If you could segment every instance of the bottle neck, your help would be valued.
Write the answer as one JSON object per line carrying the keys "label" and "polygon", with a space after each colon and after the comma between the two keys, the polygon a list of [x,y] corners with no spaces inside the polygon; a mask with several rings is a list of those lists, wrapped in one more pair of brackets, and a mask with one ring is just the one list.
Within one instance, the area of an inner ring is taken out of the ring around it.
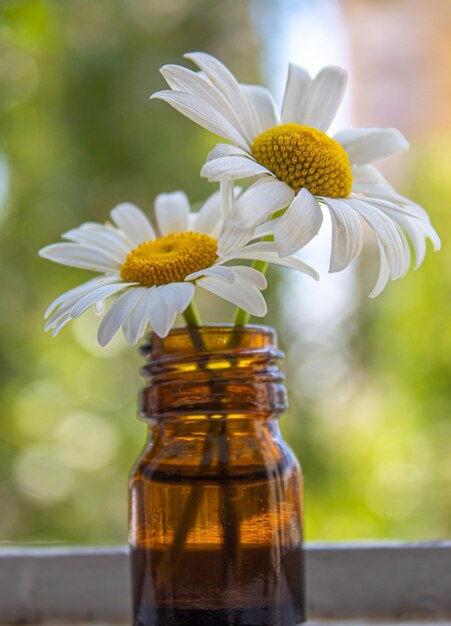
{"label": "bottle neck", "polygon": [[249,418],[267,419],[286,412],[286,393],[283,374],[278,370],[283,354],[277,349],[275,333],[272,329],[261,326],[236,327],[232,326],[204,326],[196,328],[175,328],[164,340],[152,334],[141,350],[147,361],[142,369],[147,385],[141,395],[140,418],[146,420]]}

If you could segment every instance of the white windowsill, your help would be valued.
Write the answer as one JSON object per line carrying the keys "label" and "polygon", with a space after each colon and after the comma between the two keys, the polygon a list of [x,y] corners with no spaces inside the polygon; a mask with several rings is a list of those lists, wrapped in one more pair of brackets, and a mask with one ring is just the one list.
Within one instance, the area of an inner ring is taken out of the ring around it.
{"label": "white windowsill", "polygon": [[[406,620],[411,624],[418,621],[451,624],[451,542],[434,542],[430,543],[399,543],[307,544],[306,555],[308,616],[313,620],[327,620],[331,623],[342,624],[351,620],[361,624],[368,620],[373,624],[384,624],[397,620]],[[61,547],[29,548],[0,546],[0,624],[51,621],[56,624],[68,621],[86,624],[130,624],[130,599],[128,551],[126,547],[108,548],[67,548]]]}

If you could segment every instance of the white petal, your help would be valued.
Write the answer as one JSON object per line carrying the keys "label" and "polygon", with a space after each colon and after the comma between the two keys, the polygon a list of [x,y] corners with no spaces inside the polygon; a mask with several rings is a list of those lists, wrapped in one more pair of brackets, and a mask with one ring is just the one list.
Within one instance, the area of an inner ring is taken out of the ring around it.
{"label": "white petal", "polygon": [[278,265],[282,267],[285,267],[299,271],[308,275],[315,280],[319,280],[319,275],[317,271],[309,265],[294,256],[284,257],[279,257],[277,253],[273,252],[273,253],[268,252],[259,254],[259,260],[265,261],[271,264]]}
{"label": "white petal", "polygon": [[39,250],[39,255],[42,257],[64,265],[100,272],[112,272],[117,271],[121,265],[99,250],[95,250],[79,244],[71,243],[56,243]]}
{"label": "white petal", "polygon": [[234,252],[233,256],[224,258],[223,262],[235,259],[245,259],[258,260],[298,270],[309,275],[316,280],[319,278],[318,273],[311,267],[296,257],[292,256],[286,257],[279,256],[275,242],[256,242],[248,245],[241,250]]}
{"label": "white petal", "polygon": [[73,306],[80,300],[80,296],[76,297],[69,298],[63,302],[59,308],[50,316],[49,316],[47,320],[44,328],[45,332],[55,327],[64,318],[69,317],[71,320],[70,312]]}
{"label": "white petal", "polygon": [[270,174],[269,170],[265,167],[261,165],[251,158],[240,156],[228,156],[207,161],[202,167],[201,175],[211,181],[218,181],[227,177],[236,180],[253,177],[266,174]]}
{"label": "white petal", "polygon": [[419,224],[415,224],[414,221],[402,216],[396,218],[397,221],[407,233],[411,239],[415,254],[416,261],[415,268],[416,269],[421,265],[424,260],[426,252],[426,244],[425,233]]}
{"label": "white petal", "polygon": [[367,195],[393,199],[402,197],[395,190],[380,172],[373,165],[366,165],[362,166],[355,166],[352,171],[353,177],[353,184],[352,191],[356,193],[363,193]]}
{"label": "white petal", "polygon": [[162,286],[158,289],[158,293],[162,298],[166,305],[173,311],[177,313],[183,313],[189,304],[194,295],[195,289],[194,285],[189,282],[180,282],[178,283],[173,283]]}
{"label": "white petal", "polygon": [[219,265],[218,265],[194,272],[186,277],[185,280],[189,281],[194,280],[203,276],[216,276],[227,282],[232,283],[234,279],[234,275],[231,268]]}
{"label": "white petal", "polygon": [[[253,257],[249,256],[254,252],[258,253],[263,252],[273,252],[278,254],[277,249],[275,242],[271,241],[261,241],[259,242],[251,243],[239,250],[235,251],[233,257],[232,255],[228,255],[222,259],[221,258],[221,263],[223,263],[234,258],[239,259],[239,258],[248,259]],[[247,256],[241,256],[242,254]]]}
{"label": "white petal", "polygon": [[[430,218],[428,214],[425,209],[416,203],[408,199],[401,196],[401,200],[397,203],[403,210],[403,214],[412,216],[412,215],[422,220],[430,223]],[[438,236],[434,230],[435,236],[430,237],[434,242],[434,238],[438,244],[437,250],[440,248],[440,240]],[[379,199],[376,200],[379,201]]]}
{"label": "white petal", "polygon": [[404,252],[404,266],[401,275],[404,275],[409,269],[411,262],[411,253],[408,240],[406,234],[398,224],[398,231],[402,241]]}
{"label": "white petal", "polygon": [[255,228],[255,237],[257,238],[264,237],[270,235],[274,236],[274,230],[281,218],[275,218],[267,221]]}
{"label": "white petal", "polygon": [[332,224],[332,245],[329,272],[336,272],[340,271],[347,267],[353,260],[359,256],[363,247],[364,237],[362,225],[358,216],[346,201],[341,199],[333,199],[324,197],[320,199],[329,207]]}
{"label": "white petal", "polygon": [[258,288],[250,286],[249,281],[243,281],[238,278],[231,284],[219,278],[211,276],[207,276],[197,281],[197,285],[243,309],[253,315],[261,317],[265,315],[267,311],[266,303]]}
{"label": "white petal", "polygon": [[[66,307],[61,307],[61,309],[57,311],[51,316],[48,319],[44,327],[45,333],[52,329],[58,326],[63,319],[68,319],[69,321],[72,319],[67,310]],[[73,302],[70,304],[72,305],[75,303]],[[52,336],[54,336],[53,331],[52,332]]]}
{"label": "white petal", "polygon": [[127,290],[114,301],[104,316],[98,328],[97,337],[98,343],[103,347],[107,345],[112,339],[121,326],[123,325],[137,303],[147,289],[144,287],[136,287]]}
{"label": "white petal", "polygon": [[[52,330],[52,336],[54,336],[58,333],[60,329],[66,325],[72,318],[70,314],[70,309],[77,303],[80,298],[80,296],[77,297],[67,298],[62,302],[60,307],[47,319],[45,326],[45,331]],[[68,291],[67,293],[61,295],[63,297],[67,296]]]}
{"label": "white petal", "polygon": [[232,144],[219,143],[208,153],[207,160],[208,161],[228,156],[237,156],[252,157],[252,153],[248,150],[244,150]]}
{"label": "white petal", "polygon": [[426,211],[417,204],[399,194],[395,190],[380,172],[371,165],[353,167],[353,192],[365,194],[367,200],[373,202],[377,202],[382,206],[384,202],[391,203],[392,210],[397,210],[406,215],[415,216],[429,222],[429,217]]}
{"label": "white petal", "polygon": [[391,199],[369,196],[361,197],[357,195],[350,195],[351,199],[359,198],[372,205],[376,206],[385,212],[389,210],[393,213],[399,214],[413,218],[417,218],[423,221],[429,221],[429,218],[426,212],[420,207],[414,203],[410,202],[405,198],[399,195],[399,199],[391,198]]}
{"label": "white petal", "polygon": [[342,147],[346,149],[352,142],[366,136],[378,131],[381,129],[370,127],[348,127],[337,132],[333,137]]}
{"label": "white petal", "polygon": [[235,204],[235,190],[233,180],[225,178],[220,181],[221,205],[222,209],[223,219],[226,219],[232,212],[234,208]]}
{"label": "white petal", "polygon": [[271,94],[268,90],[263,87],[256,85],[247,85],[241,84],[241,88],[248,100],[254,112],[256,123],[256,130],[258,135],[268,129],[280,124],[276,110],[275,104]]}
{"label": "white petal", "polygon": [[118,264],[122,264],[131,249],[131,246],[119,245],[115,239],[111,236],[106,228],[103,232],[79,228],[67,232],[62,235],[62,238],[84,245],[94,250],[98,250],[105,254]]}
{"label": "white petal", "polygon": [[51,334],[54,338],[64,326],[71,321],[72,318],[70,316],[66,315],[59,319],[57,323],[53,326],[51,333]]}
{"label": "white petal", "polygon": [[164,236],[171,233],[186,232],[188,229],[188,220],[190,209],[189,201],[185,193],[181,191],[177,191],[172,193],[163,193],[158,195],[155,200],[155,206],[156,218],[160,234]]}
{"label": "white petal", "polygon": [[298,109],[296,122],[300,124],[313,127],[326,133],[334,118],[342,100],[345,91],[347,80],[347,72],[342,68],[334,66],[330,66],[322,69],[309,85],[307,94],[303,100],[301,105]]}
{"label": "white petal", "polygon": [[116,224],[127,236],[135,247],[144,242],[154,239],[155,235],[154,231],[146,215],[137,207],[130,203],[123,203],[115,207],[111,212],[112,218]]}
{"label": "white petal", "polygon": [[390,278],[390,267],[388,263],[384,248],[378,240],[378,245],[380,253],[380,268],[378,277],[375,285],[373,289],[369,295],[369,297],[373,298],[379,295],[383,290],[387,284]]}
{"label": "white petal", "polygon": [[77,318],[88,308],[97,302],[129,287],[134,285],[136,283],[128,283],[124,282],[117,284],[109,285],[100,287],[89,293],[83,297],[70,309],[70,314],[73,319]]}
{"label": "white petal", "polygon": [[[440,250],[440,240],[436,232],[430,223],[428,219],[424,219],[416,217],[412,217],[407,214],[400,214],[399,211],[394,211],[390,208],[381,206],[382,210],[394,220],[407,234],[411,240],[415,251],[416,261],[415,270],[421,265],[425,257],[426,251],[426,239],[429,238],[432,242],[434,250]],[[368,204],[374,204],[374,199],[367,199]],[[378,203],[376,206],[380,206]]]}
{"label": "white petal", "polygon": [[336,134],[334,138],[346,151],[350,160],[351,165],[363,165],[383,159],[393,154],[406,150],[409,146],[408,142],[399,130],[391,128],[385,129],[347,129]]}
{"label": "white petal", "polygon": [[298,123],[299,117],[298,112],[302,109],[304,101],[307,96],[309,86],[312,80],[310,75],[303,67],[290,63],[281,114],[282,123],[287,123],[291,122]]}
{"label": "white petal", "polygon": [[215,237],[219,233],[222,226],[221,192],[217,191],[206,200],[199,210],[198,213],[193,215],[194,218],[192,226],[193,231],[210,235]]}
{"label": "white petal", "polygon": [[226,66],[222,64],[219,60],[203,52],[195,52],[183,55],[199,67],[230,103],[237,116],[242,122],[247,131],[247,135],[252,141],[258,133],[256,129],[253,112],[245,95],[236,79]]}
{"label": "white petal", "polygon": [[405,266],[405,250],[395,222],[376,207],[372,206],[365,202],[355,199],[348,199],[349,205],[363,217],[375,233],[377,239],[384,251],[384,256],[389,264],[391,277],[394,280],[403,275]]}
{"label": "white petal", "polygon": [[218,239],[218,248],[217,253],[219,257],[223,257],[233,254],[236,250],[240,249],[256,236],[254,228],[244,228],[241,226],[236,224],[232,215],[230,218],[225,221],[223,228]]}
{"label": "white petal", "polygon": [[91,306],[109,296],[122,290],[127,287],[128,283],[120,282],[110,285],[100,285],[92,288],[88,291],[84,291],[66,298],[59,307],[47,320],[45,327],[46,331],[58,324],[62,318],[68,316],[72,319],[78,317]]}
{"label": "white petal", "polygon": [[278,220],[274,228],[274,237],[277,244],[278,253],[282,256],[287,256],[298,251],[317,235],[322,223],[323,215],[317,201],[311,193],[304,187],[296,196],[284,215]]}
{"label": "white petal", "polygon": [[166,337],[174,323],[176,316],[176,311],[167,306],[163,298],[163,292],[166,286],[158,287],[153,290],[149,299],[148,315],[152,329],[158,336],[163,338]]}
{"label": "white petal", "polygon": [[439,251],[441,248],[441,240],[438,234],[435,230],[431,224],[431,228],[427,230],[426,235],[431,241],[433,246],[434,251]]}
{"label": "white petal", "polygon": [[[100,236],[103,240],[107,240],[115,244],[119,249],[128,254],[133,247],[133,244],[124,232],[109,222],[102,224],[89,222],[85,222],[78,228],[70,231],[62,236],[81,243],[87,233],[92,233]],[[70,233],[71,237],[68,236]]]}
{"label": "white petal", "polygon": [[161,68],[160,71],[173,91],[190,93],[192,95],[202,99],[206,103],[218,111],[222,116],[236,131],[240,135],[242,143],[248,142],[250,138],[244,125],[229,102],[215,85],[202,74],[177,65],[166,65]]}
{"label": "white petal", "polygon": [[94,231],[101,234],[101,235],[108,236],[111,240],[116,242],[118,246],[123,246],[125,251],[130,249],[130,241],[124,232],[116,227],[110,222],[108,221],[103,224],[101,224],[94,222],[86,222],[81,224],[78,230],[85,231]]}
{"label": "white petal", "polygon": [[149,288],[145,288],[141,291],[133,308],[124,322],[122,326],[123,333],[126,340],[130,345],[135,345],[145,332],[149,319],[149,302],[151,299],[152,292],[156,290],[156,287],[151,287]]}
{"label": "white petal", "polygon": [[237,131],[217,110],[197,96],[187,93],[165,90],[153,94],[152,98],[164,100],[185,116],[213,133],[230,141],[245,149],[249,148],[248,142]]}
{"label": "white petal", "polygon": [[239,196],[235,204],[234,215],[237,225],[247,228],[254,227],[268,218],[274,213],[288,206],[291,202],[295,194],[292,188],[272,176],[268,176],[258,180]]}
{"label": "white petal", "polygon": [[196,219],[196,214],[191,212],[190,213],[188,216],[188,231],[191,232],[195,232],[195,228],[194,226]]}
{"label": "white petal", "polygon": [[267,285],[267,280],[264,274],[256,269],[252,267],[246,266],[234,266],[230,268],[234,275],[235,280],[240,280],[243,282],[248,282],[260,290],[266,289]]}
{"label": "white petal", "polygon": [[66,303],[70,300],[75,300],[83,296],[98,286],[106,285],[118,282],[122,282],[122,279],[118,276],[101,276],[90,280],[58,296],[47,308],[44,314],[44,319],[47,319],[54,309]]}

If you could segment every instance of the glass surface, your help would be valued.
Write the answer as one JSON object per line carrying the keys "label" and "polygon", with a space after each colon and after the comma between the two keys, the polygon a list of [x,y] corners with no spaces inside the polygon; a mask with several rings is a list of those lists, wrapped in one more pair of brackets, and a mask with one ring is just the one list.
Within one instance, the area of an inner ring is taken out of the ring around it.
{"label": "glass surface", "polygon": [[135,626],[214,625],[293,626],[304,619],[301,512],[302,482],[299,464],[280,433],[278,419],[285,408],[285,391],[278,364],[282,354],[276,350],[272,330],[264,328],[237,329],[222,327],[188,331],[178,328],[166,340],[151,337],[151,348],[144,349],[150,360],[144,371],[150,383],[142,395],[141,416],[149,423],[150,437],[130,478],[130,541],[132,549],[134,612]]}

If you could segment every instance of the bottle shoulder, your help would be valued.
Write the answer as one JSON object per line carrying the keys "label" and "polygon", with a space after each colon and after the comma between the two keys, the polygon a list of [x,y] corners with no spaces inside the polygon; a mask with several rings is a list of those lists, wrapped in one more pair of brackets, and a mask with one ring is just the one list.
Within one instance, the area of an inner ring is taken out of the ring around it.
{"label": "bottle shoulder", "polygon": [[192,432],[183,436],[159,436],[154,438],[141,453],[132,472],[132,480],[142,480],[172,481],[183,483],[205,483],[223,481],[262,481],[300,475],[299,462],[278,428],[267,424],[250,431],[244,429],[231,431],[219,424],[214,432]]}

